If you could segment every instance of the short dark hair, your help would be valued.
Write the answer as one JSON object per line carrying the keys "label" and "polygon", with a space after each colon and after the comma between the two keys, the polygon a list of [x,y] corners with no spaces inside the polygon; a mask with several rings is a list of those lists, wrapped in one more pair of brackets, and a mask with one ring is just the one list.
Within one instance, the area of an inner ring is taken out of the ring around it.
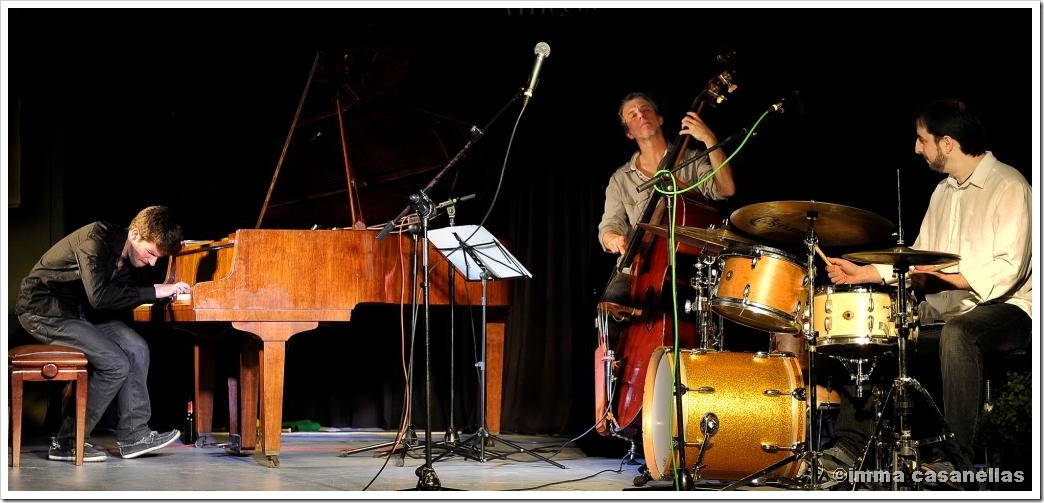
{"label": "short dark hair", "polygon": [[915,112],[914,119],[915,124],[924,127],[927,132],[935,137],[937,141],[944,136],[949,136],[958,141],[962,152],[968,155],[975,156],[985,153],[987,149],[987,138],[984,125],[976,110],[966,102],[956,98],[945,98],[932,101],[922,106]]}
{"label": "short dark hair", "polygon": [[649,103],[657,115],[661,115],[660,112],[659,107],[654,98],[652,98],[649,94],[642,92],[631,92],[624,97],[620,102],[618,106],[618,116],[621,120],[621,124],[626,128],[626,120],[623,115],[623,107],[628,102],[635,99],[643,99]]}
{"label": "short dark hair", "polygon": [[176,222],[170,209],[164,206],[149,206],[140,211],[131,222],[129,228],[136,228],[143,239],[156,245],[160,251],[169,256],[180,251],[183,239],[182,227]]}

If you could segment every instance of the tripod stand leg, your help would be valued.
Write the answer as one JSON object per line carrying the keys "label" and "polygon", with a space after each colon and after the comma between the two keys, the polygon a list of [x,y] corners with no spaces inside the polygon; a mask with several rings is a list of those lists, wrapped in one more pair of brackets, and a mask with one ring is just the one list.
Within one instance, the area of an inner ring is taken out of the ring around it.
{"label": "tripod stand leg", "polygon": [[[479,428],[481,429],[464,443],[471,444],[478,443],[478,448],[479,454],[476,460],[483,462],[496,459],[503,459],[512,454],[527,454],[541,460],[560,468],[565,469],[566,467],[550,459],[510,441],[504,439],[490,434],[484,428]],[[515,452],[496,452],[487,457],[485,447],[486,443],[494,440],[498,441],[502,444],[514,448]],[[475,445],[471,445],[472,449],[476,449]]]}
{"label": "tripod stand leg", "polygon": [[[344,457],[363,452],[374,450],[388,450],[385,454],[390,455],[396,452],[400,449],[404,452],[417,447],[416,437],[414,435],[413,443],[405,439],[400,440],[398,439],[353,449],[344,449],[339,452],[339,457]],[[395,449],[396,445],[402,446]]]}

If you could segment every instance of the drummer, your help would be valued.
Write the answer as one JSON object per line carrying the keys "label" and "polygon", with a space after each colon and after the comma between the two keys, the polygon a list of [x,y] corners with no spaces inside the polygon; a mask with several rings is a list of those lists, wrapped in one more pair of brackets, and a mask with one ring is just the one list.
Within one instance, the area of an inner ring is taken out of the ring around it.
{"label": "drummer", "polygon": [[[989,356],[1031,346],[1032,274],[1031,187],[1022,173],[998,160],[987,148],[984,125],[969,105],[953,98],[930,102],[915,113],[915,153],[923,157],[931,170],[947,175],[935,188],[912,249],[959,255],[960,264],[933,272],[930,266],[915,266],[908,275],[913,289],[923,301],[918,307],[921,339],[928,337],[928,331],[938,331],[945,422],[955,435],[961,454],[944,460],[923,456],[925,470],[969,470],[975,458],[974,438],[981,408],[984,360]],[[841,258],[830,258],[825,270],[834,284],[879,284],[892,277],[892,266],[880,264],[859,265]],[[837,428],[838,445],[829,454],[851,464],[866,445],[873,423],[868,419],[856,423],[853,414],[840,413]]]}
{"label": "drummer", "polygon": [[[599,242],[607,253],[624,255],[632,229],[637,225],[652,195],[652,190],[638,192],[637,187],[651,179],[656,172],[669,147],[669,143],[662,128],[664,120],[654,99],[645,93],[633,92],[624,97],[618,108],[618,115],[627,138],[635,141],[639,149],[613,173],[607,186],[603,214],[598,227]],[[735,187],[731,167],[726,161],[724,149],[718,148],[696,162],[687,165],[674,174],[680,181],[690,185],[717,168],[712,178],[697,187],[707,199],[722,200],[735,194]],[[688,135],[707,146],[717,145],[719,139],[695,112],[689,111],[681,121],[679,135]],[[615,274],[603,293],[603,301],[627,304],[630,300],[631,274]],[[686,151],[682,159],[689,159],[706,146]],[[612,324],[612,331],[619,331],[619,324]]]}

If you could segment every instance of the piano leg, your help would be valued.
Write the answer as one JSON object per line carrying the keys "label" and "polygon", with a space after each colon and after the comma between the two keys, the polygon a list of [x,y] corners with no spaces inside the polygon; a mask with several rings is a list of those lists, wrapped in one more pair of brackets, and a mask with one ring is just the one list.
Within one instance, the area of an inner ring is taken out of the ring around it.
{"label": "piano leg", "polygon": [[262,350],[257,341],[252,339],[246,341],[240,354],[240,383],[239,387],[241,408],[241,434],[242,448],[248,450],[256,449],[258,433],[258,402],[260,375],[260,355]]}
{"label": "piano leg", "polygon": [[[259,356],[261,361],[260,369],[261,387],[260,397],[261,413],[262,443],[263,452],[268,461],[269,467],[278,467],[281,438],[285,352],[285,343],[295,334],[317,328],[319,322],[297,322],[262,321],[258,322],[232,322],[233,328],[253,334],[261,340],[263,347]],[[251,409],[244,398],[243,414],[244,418],[244,443],[248,438],[248,429],[253,422],[249,417]],[[247,383],[242,386],[244,393],[249,393]],[[244,356],[250,353],[245,351]]]}
{"label": "piano leg", "polygon": [[505,335],[505,322],[486,322],[486,353],[485,357],[486,367],[486,427],[491,434],[496,435],[500,433],[502,398],[503,358]]}
{"label": "piano leg", "polygon": [[191,330],[181,327],[175,327],[175,330],[187,334],[193,342],[193,370],[194,384],[193,395],[196,432],[184,432],[185,438],[189,438],[193,433],[199,434],[212,432],[213,422],[213,398],[217,343],[226,329],[224,325],[220,328],[203,324],[198,324]]}
{"label": "piano leg", "polygon": [[195,381],[194,398],[195,402],[194,406],[196,432],[185,432],[186,438],[190,438],[192,434],[207,433],[212,432],[213,422],[213,397],[215,366],[216,340],[213,334],[199,333],[194,346],[194,377]]}

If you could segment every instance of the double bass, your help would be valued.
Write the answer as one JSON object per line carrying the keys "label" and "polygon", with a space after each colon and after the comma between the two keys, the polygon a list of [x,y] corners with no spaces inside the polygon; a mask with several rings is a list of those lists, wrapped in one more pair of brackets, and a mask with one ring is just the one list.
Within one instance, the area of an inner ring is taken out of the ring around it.
{"label": "double bass", "polygon": [[[635,438],[641,426],[640,413],[642,408],[646,374],[653,351],[658,347],[674,345],[675,326],[671,282],[679,265],[671,263],[672,257],[697,258],[703,254],[703,248],[687,243],[675,243],[672,251],[667,237],[646,230],[637,224],[668,225],[669,200],[658,191],[654,191],[638,223],[634,225],[626,251],[609,280],[630,266],[631,284],[629,309],[604,301],[599,303],[599,310],[617,309],[613,317],[630,316],[630,322],[614,343],[602,332],[594,355],[595,373],[595,427],[599,434]],[[677,198],[675,226],[704,227],[721,224],[724,218],[719,209],[698,191],[689,190]],[[699,114],[707,103],[722,103],[726,94],[735,90],[732,69],[726,69],[711,79],[689,109]],[[680,165],[691,135],[680,135],[671,144],[657,171],[673,170]],[[677,327],[679,347],[695,347],[699,332],[699,323],[679,316]],[[614,397],[611,384],[615,380],[619,384]],[[719,62],[727,62],[731,55],[718,57]],[[614,398],[617,403],[615,414],[611,412]]]}

